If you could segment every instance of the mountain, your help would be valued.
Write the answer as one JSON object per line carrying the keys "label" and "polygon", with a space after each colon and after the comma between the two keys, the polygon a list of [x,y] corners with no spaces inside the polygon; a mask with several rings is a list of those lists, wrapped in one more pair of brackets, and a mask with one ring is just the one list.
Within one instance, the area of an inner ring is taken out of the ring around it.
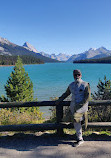
{"label": "mountain", "polygon": [[72,55],[67,61],[67,62],[71,62],[79,60],[92,59],[97,59],[105,57],[111,56],[111,50],[107,50],[105,47],[101,47],[97,49],[90,48],[89,50],[79,54]]}
{"label": "mountain", "polygon": [[63,54],[61,53],[57,55],[53,54],[51,54],[51,58],[61,61],[67,61],[71,56],[72,55]]}
{"label": "mountain", "polygon": [[44,56],[39,53],[35,53],[35,52],[26,48],[24,47],[26,46],[20,46],[13,43],[4,38],[0,37],[0,55],[8,55],[12,56],[21,55],[26,55],[30,56],[30,55],[43,61],[44,62],[58,62],[57,60],[49,58]]}
{"label": "mountain", "polygon": [[0,38],[0,55],[10,55],[11,57],[11,54],[9,50],[5,47],[5,45],[9,46],[10,44],[12,47],[17,46],[6,39],[1,37]]}
{"label": "mountain", "polygon": [[40,52],[40,54],[41,54],[52,59],[55,59],[59,61],[67,61],[71,56],[72,55],[63,54],[61,53],[57,55],[56,54],[52,54],[50,55],[43,52]]}
{"label": "mountain", "polygon": [[26,41],[23,45],[23,47],[27,49],[36,53],[40,53],[42,55],[46,57],[60,61],[67,61],[71,56],[72,55],[63,54],[61,53],[57,55],[55,54],[51,54],[51,55],[44,52],[40,52],[35,49],[34,46],[33,46],[27,42]]}
{"label": "mountain", "polygon": [[54,59],[61,61],[67,61],[71,56],[72,55],[63,54],[61,53],[57,55],[53,54],[51,54],[51,57]]}
{"label": "mountain", "polygon": [[40,52],[36,50],[32,45],[27,42],[26,41],[23,45],[23,47],[27,49],[36,53],[38,53]]}
{"label": "mountain", "polygon": [[26,55],[30,56],[30,55],[43,61],[44,62],[55,62],[64,61],[71,62],[80,60],[91,59],[97,59],[105,57],[111,56],[111,50],[106,49],[105,47],[101,47],[97,49],[90,48],[90,49],[84,52],[79,54],[69,55],[63,54],[61,53],[57,55],[55,54],[48,54],[44,52],[40,52],[33,47],[32,45],[27,42],[25,42],[23,46],[20,46],[13,43],[4,38],[0,37],[0,55],[7,55],[11,56],[20,55]]}

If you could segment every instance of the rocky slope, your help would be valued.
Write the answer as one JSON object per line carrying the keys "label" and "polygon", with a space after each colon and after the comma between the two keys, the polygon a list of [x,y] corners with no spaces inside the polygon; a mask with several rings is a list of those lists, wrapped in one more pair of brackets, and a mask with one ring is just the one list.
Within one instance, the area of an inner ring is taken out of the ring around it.
{"label": "rocky slope", "polygon": [[111,56],[111,50],[107,50],[105,47],[101,47],[97,49],[90,48],[89,50],[82,53],[73,55],[66,61],[71,62],[78,60],[93,59],[97,59],[105,57]]}
{"label": "rocky slope", "polygon": [[0,37],[0,55],[8,55],[12,56],[21,55],[27,55],[31,56],[30,55],[43,61],[44,62],[58,62],[57,60],[49,58],[44,56],[39,53],[37,53],[30,49],[30,50],[23,46],[20,46],[13,43],[4,38]]}

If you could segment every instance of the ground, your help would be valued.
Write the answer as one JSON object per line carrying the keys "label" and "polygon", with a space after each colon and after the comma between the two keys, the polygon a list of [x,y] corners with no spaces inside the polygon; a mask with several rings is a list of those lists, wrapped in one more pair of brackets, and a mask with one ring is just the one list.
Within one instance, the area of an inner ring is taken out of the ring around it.
{"label": "ground", "polygon": [[30,134],[18,133],[11,136],[9,135],[4,136],[0,136],[0,158],[47,158],[94,158],[110,158],[111,156],[111,136],[105,135],[106,134],[99,135],[94,133],[88,136],[84,136],[85,143],[78,147],[73,147],[73,143],[75,142],[75,136],[66,134],[62,137],[60,137],[54,134],[42,134],[40,137],[37,133],[33,134]]}

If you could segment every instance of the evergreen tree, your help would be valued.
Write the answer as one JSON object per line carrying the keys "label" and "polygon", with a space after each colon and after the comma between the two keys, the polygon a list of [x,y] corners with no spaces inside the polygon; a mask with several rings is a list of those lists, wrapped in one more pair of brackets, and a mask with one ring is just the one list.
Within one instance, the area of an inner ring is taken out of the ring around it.
{"label": "evergreen tree", "polygon": [[92,94],[92,98],[95,100],[106,100],[111,99],[111,81],[106,79],[106,76],[104,76],[104,81],[103,81],[99,79],[99,81],[97,87],[97,92],[94,92],[94,94]]}
{"label": "evergreen tree", "polygon": [[[6,97],[2,95],[0,98],[0,101],[3,102],[12,102],[17,101],[15,102],[23,101],[21,102],[33,101],[33,84],[30,80],[30,79],[27,72],[26,74],[21,58],[18,55],[18,58],[14,68],[7,81],[6,85],[5,86],[4,85],[7,96],[7,99]],[[16,115],[16,117],[20,116],[21,120],[22,119],[24,120],[20,122],[24,123],[28,121],[26,120],[29,119],[29,122],[27,123],[30,123],[34,120],[41,120],[43,119],[42,116],[43,113],[41,113],[39,107],[22,107],[20,108],[11,108],[11,111],[9,111],[8,107],[5,111],[3,119],[6,123],[6,120],[9,120],[9,117],[6,119],[5,113],[9,113],[12,118],[14,119]],[[16,123],[18,124],[18,122],[16,119]],[[22,112],[22,116],[21,114]],[[36,99],[37,101],[37,98]]]}
{"label": "evergreen tree", "polygon": [[[95,107],[91,106],[93,107],[89,107],[89,113],[91,113],[91,116],[89,118],[90,121],[103,121],[101,122],[107,121],[105,122],[109,121],[110,123],[111,119],[111,106],[100,106],[102,105]],[[111,81],[106,79],[106,76],[104,76],[104,81],[103,81],[99,79],[99,81],[97,87],[97,92],[94,92],[94,94],[92,94],[92,98],[95,100],[110,100],[111,98]]]}
{"label": "evergreen tree", "polygon": [[29,75],[28,77],[28,73],[26,73],[22,63],[21,57],[20,59],[19,55],[16,63],[14,69],[10,75],[10,77],[9,77],[5,86],[5,90],[8,98],[9,100],[9,101],[13,102],[14,101],[33,101],[33,84],[30,80]]}

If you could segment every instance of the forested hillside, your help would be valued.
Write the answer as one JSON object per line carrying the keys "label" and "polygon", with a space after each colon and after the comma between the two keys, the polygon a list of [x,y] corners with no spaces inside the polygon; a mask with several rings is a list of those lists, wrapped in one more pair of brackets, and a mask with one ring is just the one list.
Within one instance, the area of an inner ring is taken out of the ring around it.
{"label": "forested hillside", "polygon": [[11,41],[6,40],[2,38],[2,40],[0,42],[0,55],[6,55],[15,56],[20,55],[18,56],[24,55],[31,56],[41,60],[44,62],[60,62],[54,59],[49,58],[44,56],[39,53],[36,53],[27,49],[23,47],[10,42]]}
{"label": "forested hillside", "polygon": [[[15,65],[15,64],[17,60],[17,56],[10,56],[4,55],[0,55],[0,65]],[[44,62],[43,61],[32,56],[23,55],[19,57],[22,59],[24,65],[25,64],[43,64]]]}
{"label": "forested hillside", "polygon": [[111,56],[109,57],[108,57],[97,59],[89,59],[83,60],[73,61],[73,63],[111,63]]}

